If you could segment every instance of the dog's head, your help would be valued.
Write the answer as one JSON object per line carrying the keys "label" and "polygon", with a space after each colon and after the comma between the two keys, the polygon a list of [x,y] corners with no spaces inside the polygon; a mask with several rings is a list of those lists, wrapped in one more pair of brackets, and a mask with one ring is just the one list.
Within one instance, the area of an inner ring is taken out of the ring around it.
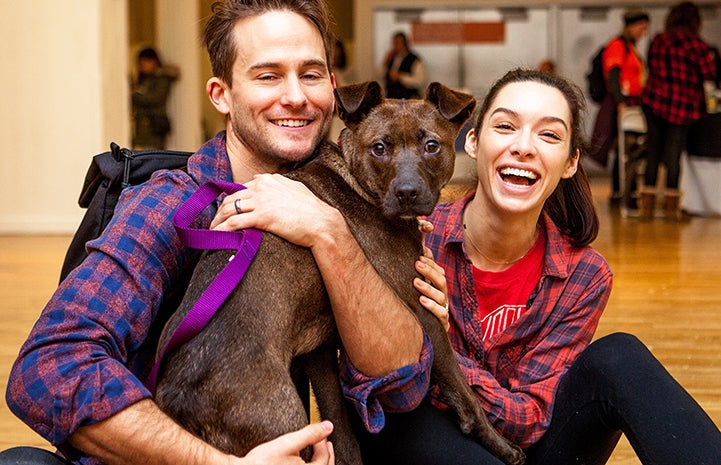
{"label": "dog's head", "polygon": [[461,127],[473,112],[476,102],[472,95],[453,90],[439,83],[431,83],[423,100],[384,99],[380,85],[375,81],[336,88],[336,99],[339,116],[348,128],[340,136],[344,156],[355,178],[365,191],[375,200],[385,216],[407,218],[430,214],[438,201],[441,189],[451,178],[454,170],[455,154],[454,142]]}

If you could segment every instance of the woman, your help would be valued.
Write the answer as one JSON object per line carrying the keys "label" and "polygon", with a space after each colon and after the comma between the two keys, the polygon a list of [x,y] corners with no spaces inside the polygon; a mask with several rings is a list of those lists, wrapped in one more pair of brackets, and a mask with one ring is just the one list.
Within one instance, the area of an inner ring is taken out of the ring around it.
{"label": "woman", "polygon": [[[426,243],[438,261],[421,260],[419,270],[431,283],[416,282],[424,296],[421,302],[445,324],[462,370],[498,432],[527,451],[527,464],[603,464],[609,458],[621,434],[626,434],[644,464],[714,463],[721,455],[721,435],[713,422],[638,340],[628,334],[613,334],[589,345],[611,290],[612,276],[606,261],[590,246],[599,228],[587,178],[579,161],[583,146],[580,116],[584,105],[578,89],[563,78],[534,70],[513,70],[493,85],[464,144],[467,152],[476,161],[478,176],[476,192],[458,201],[438,207],[429,218],[435,229],[426,235]],[[454,422],[431,404],[441,406],[431,390],[431,400],[410,413],[386,414],[386,426],[379,435],[360,435],[366,463],[463,464],[501,464],[499,460],[461,432]],[[446,282],[450,302],[448,311],[440,303]]]}
{"label": "woman", "polygon": [[715,80],[717,71],[714,66],[713,55],[709,47],[699,36],[701,20],[698,8],[692,2],[683,2],[673,7],[667,16],[664,32],[655,36],[649,48],[648,57],[649,76],[642,94],[642,102],[647,124],[647,164],[639,200],[639,218],[647,220],[653,218],[656,199],[656,188],[659,164],[664,164],[667,171],[664,198],[665,218],[677,221],[681,219],[679,183],[680,171],[680,156],[685,147],[689,127],[706,112],[703,82]]}

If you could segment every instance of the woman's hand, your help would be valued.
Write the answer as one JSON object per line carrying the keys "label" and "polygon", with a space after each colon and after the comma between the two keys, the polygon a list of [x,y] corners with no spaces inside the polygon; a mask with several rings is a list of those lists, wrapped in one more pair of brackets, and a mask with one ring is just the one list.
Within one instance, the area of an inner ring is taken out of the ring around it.
{"label": "woman's hand", "polygon": [[[309,463],[315,465],[334,465],[334,451],[332,445],[327,439],[333,429],[333,425],[328,421],[309,425],[300,430],[285,434],[273,440],[255,447],[239,463],[251,465],[265,465],[269,464],[286,465],[292,465]],[[300,456],[300,451],[311,445],[313,449],[313,456],[310,462],[305,462]]]}
{"label": "woman's hand", "polygon": [[[433,255],[429,248],[424,246],[424,255],[420,257],[415,264],[415,268],[425,279],[414,278],[414,287],[421,293],[420,300],[421,305],[435,315],[439,320],[447,332],[450,326],[446,278],[444,269],[435,262]],[[433,230],[433,225],[429,222],[425,220],[419,220],[419,227],[424,235]]]}

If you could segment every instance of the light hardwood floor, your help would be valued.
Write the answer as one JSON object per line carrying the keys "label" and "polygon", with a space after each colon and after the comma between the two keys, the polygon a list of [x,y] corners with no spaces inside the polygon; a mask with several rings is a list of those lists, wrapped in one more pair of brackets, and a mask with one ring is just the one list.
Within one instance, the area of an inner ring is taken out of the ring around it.
{"label": "light hardwood floor", "polygon": [[[597,333],[597,337],[616,331],[630,332],[638,336],[700,403],[717,424],[721,426],[721,265],[721,218],[694,218],[683,224],[666,223],[659,219],[649,223],[642,223],[610,211],[607,205],[607,179],[594,180],[594,189],[601,218],[601,232],[594,246],[606,256],[615,274],[614,291]],[[0,241],[0,298],[3,303],[3,321],[0,327],[0,388],[4,394],[9,369],[21,344],[48,298],[55,288],[64,252],[70,240],[69,236],[1,236]],[[51,448],[48,444],[13,416],[3,401],[0,405],[0,449],[22,444]],[[623,438],[610,462],[614,465],[636,465],[640,463]]]}

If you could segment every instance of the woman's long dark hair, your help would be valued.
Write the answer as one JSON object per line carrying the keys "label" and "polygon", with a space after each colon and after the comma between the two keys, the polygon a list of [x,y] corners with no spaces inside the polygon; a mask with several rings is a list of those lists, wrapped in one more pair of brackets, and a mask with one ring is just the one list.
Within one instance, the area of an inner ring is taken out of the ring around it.
{"label": "woman's long dark hair", "polygon": [[[598,216],[593,202],[589,180],[585,170],[579,160],[577,171],[571,178],[561,180],[551,196],[546,200],[543,210],[575,247],[580,247],[590,244],[597,236],[599,228]],[[571,140],[569,157],[581,156],[585,154],[586,146],[581,128],[581,115],[585,113],[585,100],[581,91],[576,85],[557,75],[532,69],[515,69],[510,71],[494,83],[480,106],[474,131],[479,134],[483,119],[500,90],[509,84],[528,81],[537,82],[558,89],[564,96],[569,106],[571,117]]]}

